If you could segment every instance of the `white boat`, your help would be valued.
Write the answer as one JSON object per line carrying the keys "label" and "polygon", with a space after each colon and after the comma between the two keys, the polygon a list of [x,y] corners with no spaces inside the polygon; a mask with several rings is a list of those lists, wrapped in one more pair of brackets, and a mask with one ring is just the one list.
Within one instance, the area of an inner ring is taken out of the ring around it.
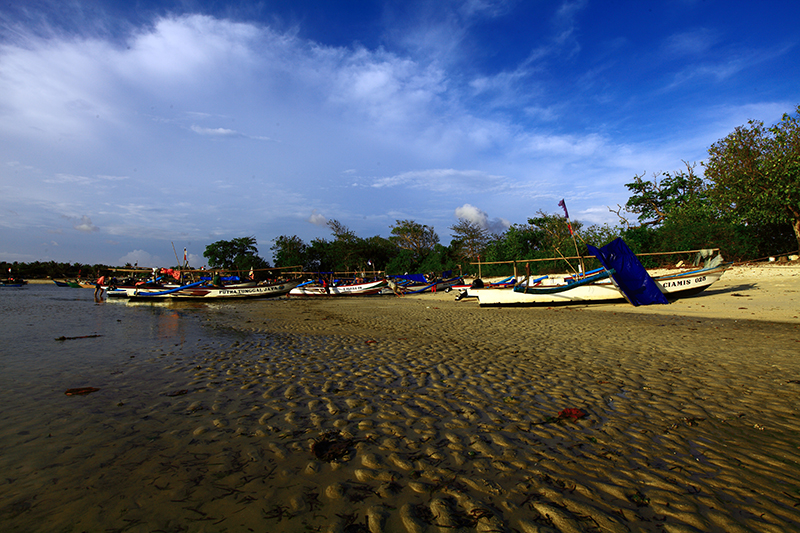
{"label": "white boat", "polygon": [[[607,270],[598,274],[567,283],[564,278],[556,279],[547,278],[530,287],[524,285],[513,288],[488,288],[478,289],[468,288],[460,299],[467,297],[477,297],[480,306],[545,306],[571,304],[614,303],[627,301],[625,296],[610,278]],[[730,265],[714,267],[655,277],[652,280],[669,301],[698,294],[720,279],[724,272],[729,269]]]}
{"label": "white boat", "polygon": [[224,286],[220,287],[212,285],[206,281],[199,282],[175,288],[153,292],[149,289],[132,293],[127,297],[131,300],[187,300],[210,299],[241,299],[275,297],[285,295],[299,284],[301,280],[286,281],[260,284],[253,286]]}
{"label": "white boat", "polygon": [[534,280],[528,279],[510,289],[467,289],[458,299],[477,296],[480,306],[535,306],[565,304],[585,304],[603,302],[627,301],[634,305],[667,304],[671,300],[696,294],[706,289],[720,278],[730,265],[720,265],[720,256],[708,263],[709,267],[652,278],[622,239],[618,238],[601,248],[587,246],[600,262],[603,267],[597,271],[575,278],[552,279],[547,276]]}
{"label": "white boat", "polygon": [[289,296],[335,296],[358,295],[370,295],[379,294],[383,288],[387,287],[387,281],[384,279],[367,283],[331,285],[324,286],[316,282],[309,282],[296,287],[289,291]]}
{"label": "white boat", "polygon": [[432,292],[443,291],[448,292],[454,287],[461,286],[464,282],[463,278],[459,276],[448,278],[441,278],[434,280],[426,281],[424,277],[418,279],[417,277],[422,275],[408,276],[395,276],[387,280],[389,286],[394,293],[399,294],[416,294],[426,292]]}

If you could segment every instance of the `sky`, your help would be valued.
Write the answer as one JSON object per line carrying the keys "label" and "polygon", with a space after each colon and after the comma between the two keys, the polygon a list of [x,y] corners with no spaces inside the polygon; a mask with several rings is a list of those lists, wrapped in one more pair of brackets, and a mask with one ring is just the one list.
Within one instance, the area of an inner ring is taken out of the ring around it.
{"label": "sky", "polygon": [[563,213],[557,203],[564,198],[570,217],[586,224],[619,224],[616,210],[630,198],[626,185],[637,175],[677,171],[705,159],[709,146],[752,118],[770,125],[800,105],[800,2],[785,1],[703,0],[423,0],[377,1],[30,0],[0,4],[0,260],[76,262],[86,264],[170,266],[186,247],[192,267],[206,265],[202,252],[214,241],[255,236],[260,255],[271,262],[273,240],[281,236],[332,240],[329,220],[337,220],[360,237],[389,236],[397,221],[410,220],[433,227],[445,245],[451,241],[450,228],[462,217],[497,233],[543,213]]}

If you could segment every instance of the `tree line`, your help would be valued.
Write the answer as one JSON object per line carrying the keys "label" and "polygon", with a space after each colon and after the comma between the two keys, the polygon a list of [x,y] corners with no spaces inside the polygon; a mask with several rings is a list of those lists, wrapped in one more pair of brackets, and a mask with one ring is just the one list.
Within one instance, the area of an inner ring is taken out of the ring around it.
{"label": "tree line", "polygon": [[102,264],[96,264],[68,263],[51,261],[43,262],[38,261],[30,262],[12,262],[0,261],[0,272],[4,273],[6,277],[16,277],[26,279],[89,279],[93,280],[108,272],[110,266]]}

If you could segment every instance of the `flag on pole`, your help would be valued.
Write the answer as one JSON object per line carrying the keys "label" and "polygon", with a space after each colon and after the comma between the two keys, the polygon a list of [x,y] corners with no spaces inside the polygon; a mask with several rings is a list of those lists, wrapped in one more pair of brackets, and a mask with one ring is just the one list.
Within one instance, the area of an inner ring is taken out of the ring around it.
{"label": "flag on pole", "polygon": [[183,261],[185,267],[188,264],[187,259],[187,250],[188,249],[184,248],[184,254]]}
{"label": "flag on pole", "polygon": [[558,204],[559,206],[563,208],[567,222],[569,231],[571,236],[574,235],[572,227],[570,222],[568,213],[566,205],[564,199],[562,199]]}

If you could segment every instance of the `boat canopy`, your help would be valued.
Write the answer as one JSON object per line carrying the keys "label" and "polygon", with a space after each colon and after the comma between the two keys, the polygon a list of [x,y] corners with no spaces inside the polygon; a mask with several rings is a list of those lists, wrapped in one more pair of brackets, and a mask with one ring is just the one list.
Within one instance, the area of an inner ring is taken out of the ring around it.
{"label": "boat canopy", "polygon": [[400,279],[424,284],[429,283],[423,274],[407,274],[403,275],[395,275],[391,277],[395,279]]}

